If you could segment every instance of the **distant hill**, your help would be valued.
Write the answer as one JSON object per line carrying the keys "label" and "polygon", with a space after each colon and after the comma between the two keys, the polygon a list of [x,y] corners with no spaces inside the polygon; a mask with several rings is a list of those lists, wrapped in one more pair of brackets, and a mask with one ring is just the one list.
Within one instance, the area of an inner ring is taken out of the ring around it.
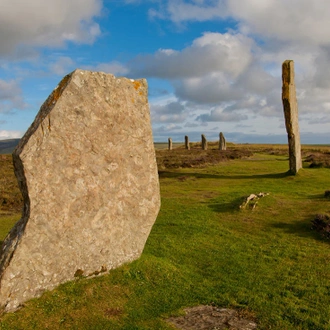
{"label": "distant hill", "polygon": [[17,145],[19,143],[20,139],[8,139],[6,140],[0,140],[0,154],[11,154]]}

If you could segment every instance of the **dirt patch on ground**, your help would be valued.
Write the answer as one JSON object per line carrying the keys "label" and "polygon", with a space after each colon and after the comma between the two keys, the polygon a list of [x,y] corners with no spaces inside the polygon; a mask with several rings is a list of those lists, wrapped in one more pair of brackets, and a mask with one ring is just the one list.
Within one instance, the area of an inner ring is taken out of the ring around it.
{"label": "dirt patch on ground", "polygon": [[221,308],[213,306],[205,306],[201,306],[193,307],[185,309],[186,315],[184,316],[169,318],[167,321],[177,329],[188,330],[252,330],[257,329],[257,325],[254,319],[250,315],[246,315],[242,311],[241,313],[233,309]]}

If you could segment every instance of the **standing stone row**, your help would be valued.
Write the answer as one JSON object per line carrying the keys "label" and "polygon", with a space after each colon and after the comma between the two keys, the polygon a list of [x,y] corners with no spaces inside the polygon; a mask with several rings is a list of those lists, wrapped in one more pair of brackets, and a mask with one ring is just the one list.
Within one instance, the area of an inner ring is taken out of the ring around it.
{"label": "standing stone row", "polygon": [[[219,137],[219,150],[226,150],[226,141],[222,132],[220,132]],[[207,150],[208,146],[208,143],[206,138],[204,134],[201,135],[201,140],[202,150]],[[185,148],[186,150],[190,150],[190,145],[189,138],[186,134],[185,139]],[[168,138],[168,150],[172,150],[173,149],[173,145],[172,138]]]}

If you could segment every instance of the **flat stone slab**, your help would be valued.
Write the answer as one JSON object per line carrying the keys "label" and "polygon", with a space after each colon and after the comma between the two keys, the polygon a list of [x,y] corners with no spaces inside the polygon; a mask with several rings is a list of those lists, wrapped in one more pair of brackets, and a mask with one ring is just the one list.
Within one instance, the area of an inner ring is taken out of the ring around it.
{"label": "flat stone slab", "polygon": [[0,305],[3,310],[12,311],[18,308],[23,302],[78,276],[94,276],[136,259],[140,256],[160,207],[160,197],[158,175],[153,142],[148,101],[146,80],[132,80],[98,72],[77,70],[64,78],[44,103],[31,126],[22,139],[13,154],[15,170],[24,199],[23,216],[8,235],[3,244],[0,265]]}

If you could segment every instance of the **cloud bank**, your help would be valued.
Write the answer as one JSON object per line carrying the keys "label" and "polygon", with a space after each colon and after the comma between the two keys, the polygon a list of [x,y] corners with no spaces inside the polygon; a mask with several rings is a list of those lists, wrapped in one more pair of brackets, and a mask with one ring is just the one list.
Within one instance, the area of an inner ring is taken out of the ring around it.
{"label": "cloud bank", "polygon": [[92,43],[100,33],[100,28],[98,24],[93,21],[94,17],[100,14],[102,4],[102,0],[72,0],[68,1],[64,0],[49,1],[37,0],[24,1],[14,0],[1,0],[0,23],[0,41],[1,45],[0,52],[0,57],[15,54],[21,58],[24,57],[24,52],[31,47],[58,46],[63,46],[65,42],[86,43]]}
{"label": "cloud bank", "polygon": [[[107,62],[97,60],[83,68],[136,78],[145,76],[150,82],[150,98],[154,135],[161,139],[168,132],[178,137],[190,132],[198,136],[202,133],[218,136],[218,129],[239,138],[257,138],[261,134],[269,136],[269,141],[285,133],[281,93],[281,66],[284,60],[292,59],[295,63],[297,94],[300,116],[300,128],[305,137],[311,137],[310,132],[317,132],[320,136],[327,137],[330,109],[330,22],[329,18],[330,4],[329,0],[266,0],[262,1],[256,0],[124,0],[118,5],[145,9],[151,23],[162,27],[162,33],[175,30],[179,35],[203,22],[216,22],[218,29],[212,29],[212,24],[198,36],[190,39],[181,47],[161,47],[155,51],[136,55],[125,61],[119,55],[115,60]],[[92,44],[102,32],[96,20],[105,5],[101,0],[73,0],[69,2],[62,0],[46,4],[41,0],[32,0],[26,3],[9,0],[3,0],[0,15],[0,68],[6,66],[5,60],[10,57],[14,60],[26,60],[33,57],[36,63],[44,63],[37,57],[42,47],[59,48],[72,44]],[[0,83],[0,113],[24,108],[25,104],[19,80],[1,78]],[[63,75],[72,69],[78,61],[64,52],[48,61],[48,74]]]}
{"label": "cloud bank", "polygon": [[180,50],[168,49],[160,49],[153,54],[138,57],[127,64],[128,72],[136,76],[154,77],[158,79],[169,80],[173,87],[177,105],[177,113],[168,114],[173,107],[173,101],[160,107],[154,107],[154,125],[163,123],[165,117],[167,122],[181,123],[183,127],[194,127],[194,122],[208,124],[209,130],[216,128],[219,123],[226,123],[228,129],[234,129],[233,122],[251,128],[251,134],[260,128],[260,118],[264,118],[264,124],[271,134],[283,126],[283,113],[281,99],[281,65],[284,60],[292,58],[295,62],[297,92],[302,130],[312,131],[314,126],[320,133],[327,131],[325,126],[330,110],[330,65],[330,23],[328,15],[330,11],[330,3],[326,0],[311,1],[307,0],[294,0],[289,2],[285,0],[250,1],[232,0],[195,0],[187,1],[170,0],[162,2],[161,6],[150,9],[149,14],[152,19],[167,20],[181,28],[195,22],[221,20],[233,20],[232,28],[224,32],[205,31],[203,35],[193,40],[191,44]]}

